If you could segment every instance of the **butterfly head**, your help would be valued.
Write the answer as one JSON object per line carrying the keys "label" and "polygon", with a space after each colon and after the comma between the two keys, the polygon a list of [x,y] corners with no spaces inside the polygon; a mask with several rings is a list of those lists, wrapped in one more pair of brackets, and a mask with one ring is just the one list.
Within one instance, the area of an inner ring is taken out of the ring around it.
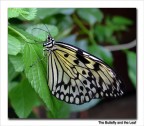
{"label": "butterfly head", "polygon": [[50,34],[49,36],[48,34],[47,39],[43,44],[43,47],[48,48],[52,48],[54,46],[55,42],[54,38],[52,38]]}

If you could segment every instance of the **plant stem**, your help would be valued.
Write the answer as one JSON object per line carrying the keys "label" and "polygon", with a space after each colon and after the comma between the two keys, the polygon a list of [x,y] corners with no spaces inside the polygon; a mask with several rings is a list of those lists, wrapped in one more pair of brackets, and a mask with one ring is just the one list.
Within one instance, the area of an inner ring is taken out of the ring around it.
{"label": "plant stem", "polygon": [[13,28],[14,27],[8,26],[8,28],[17,34],[21,37],[26,41],[28,42],[28,39],[22,34]]}
{"label": "plant stem", "polygon": [[82,31],[89,36],[90,43],[92,44],[96,44],[96,43],[94,39],[92,27],[91,26],[91,30],[88,30],[78,18],[74,13],[73,18],[73,19],[77,25],[81,28]]}
{"label": "plant stem", "polygon": [[96,44],[96,42],[94,38],[93,27],[92,25],[90,28],[91,29],[89,33],[89,37],[91,41],[92,44]]}
{"label": "plant stem", "polygon": [[74,13],[73,18],[75,22],[82,30],[84,32],[87,34],[89,34],[89,32],[86,28],[77,17]]}

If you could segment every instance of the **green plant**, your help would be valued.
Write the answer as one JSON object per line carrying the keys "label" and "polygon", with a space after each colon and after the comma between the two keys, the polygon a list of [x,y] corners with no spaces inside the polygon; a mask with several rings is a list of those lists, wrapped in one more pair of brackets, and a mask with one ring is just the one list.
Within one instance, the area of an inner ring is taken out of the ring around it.
{"label": "green plant", "polygon": [[[123,17],[116,16],[112,18],[107,17],[104,25],[102,22],[104,19],[104,15],[100,9],[89,8],[85,9],[67,9],[59,8],[61,9],[54,8],[48,9],[38,8],[40,9],[32,8],[9,8],[8,13],[8,19],[9,23],[8,28],[8,63],[9,100],[10,104],[14,109],[19,118],[28,118],[33,108],[38,106],[43,105],[48,109],[48,114],[49,118],[66,118],[68,117],[72,107],[74,108],[76,106],[69,105],[56,99],[56,98],[52,96],[48,88],[47,79],[47,59],[43,59],[42,48],[42,42],[45,41],[47,35],[46,32],[37,29],[33,30],[33,28],[39,28],[43,29],[47,31],[47,28],[41,24],[46,24],[51,34],[55,39],[64,41],[81,48],[102,59],[110,65],[112,66],[113,61],[113,57],[111,52],[100,45],[105,42],[113,44],[118,44],[119,39],[114,35],[119,33],[128,29],[128,26],[132,24],[132,21]],[[136,60],[134,52],[133,54],[128,51],[126,51],[127,56],[128,54],[129,73],[130,78],[134,84],[136,83],[135,78],[135,63],[133,67],[129,61],[130,56],[134,60]],[[98,102],[92,102],[83,108],[86,109],[96,104]],[[39,44],[35,43],[39,42]],[[33,65],[33,67],[29,66]],[[76,111],[80,111],[80,109]]]}

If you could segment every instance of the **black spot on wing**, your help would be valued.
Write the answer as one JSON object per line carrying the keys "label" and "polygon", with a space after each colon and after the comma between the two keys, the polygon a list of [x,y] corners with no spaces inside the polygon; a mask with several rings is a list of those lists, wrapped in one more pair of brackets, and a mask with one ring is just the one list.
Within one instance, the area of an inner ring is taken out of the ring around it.
{"label": "black spot on wing", "polygon": [[86,75],[86,73],[83,69],[82,74],[85,75]]}
{"label": "black spot on wing", "polygon": [[75,87],[72,86],[72,89],[74,93],[75,91]]}
{"label": "black spot on wing", "polygon": [[80,62],[78,60],[74,60],[74,63],[78,64]]}
{"label": "black spot on wing", "polygon": [[80,88],[83,92],[83,87],[81,86],[80,87]]}
{"label": "black spot on wing", "polygon": [[68,57],[70,55],[68,54],[64,54],[65,57]]}
{"label": "black spot on wing", "polygon": [[91,82],[92,82],[93,78],[92,78],[88,76],[87,79],[88,80]]}
{"label": "black spot on wing", "polygon": [[85,64],[89,64],[90,63],[84,56],[82,51],[80,50],[79,49],[76,53],[76,57],[83,63]]}
{"label": "black spot on wing", "polygon": [[85,80],[82,82],[85,84],[87,84],[87,81]]}
{"label": "black spot on wing", "polygon": [[92,74],[89,70],[88,74],[91,78]]}
{"label": "black spot on wing", "polygon": [[96,87],[92,84],[90,84],[90,88],[93,89],[91,88]]}
{"label": "black spot on wing", "polygon": [[103,81],[101,77],[99,77],[99,83],[101,87],[103,82]]}
{"label": "black spot on wing", "polygon": [[65,84],[64,87],[65,91],[67,89],[68,85]]}
{"label": "black spot on wing", "polygon": [[99,65],[100,64],[96,63],[94,65],[94,70],[97,71],[99,70]]}

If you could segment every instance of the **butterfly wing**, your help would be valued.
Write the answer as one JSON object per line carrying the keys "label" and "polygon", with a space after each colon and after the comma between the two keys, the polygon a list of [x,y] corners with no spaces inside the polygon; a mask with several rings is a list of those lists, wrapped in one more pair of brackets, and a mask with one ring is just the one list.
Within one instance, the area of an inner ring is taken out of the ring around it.
{"label": "butterfly wing", "polygon": [[119,96],[123,94],[123,92],[121,89],[121,82],[117,77],[113,70],[101,60],[74,46],[59,42],[57,42],[54,46],[53,50],[49,56],[49,86],[52,93],[55,96],[59,99],[69,103],[76,104],[82,104],[89,101],[94,98],[114,97]]}

